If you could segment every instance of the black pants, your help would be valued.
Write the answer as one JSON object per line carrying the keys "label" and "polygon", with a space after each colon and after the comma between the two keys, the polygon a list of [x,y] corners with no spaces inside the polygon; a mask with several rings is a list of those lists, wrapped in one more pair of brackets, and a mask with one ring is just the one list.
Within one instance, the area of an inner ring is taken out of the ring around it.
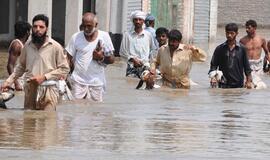
{"label": "black pants", "polygon": [[218,84],[219,88],[243,88],[244,87],[243,83],[237,84],[233,84],[225,83],[227,84],[223,83],[220,83]]}

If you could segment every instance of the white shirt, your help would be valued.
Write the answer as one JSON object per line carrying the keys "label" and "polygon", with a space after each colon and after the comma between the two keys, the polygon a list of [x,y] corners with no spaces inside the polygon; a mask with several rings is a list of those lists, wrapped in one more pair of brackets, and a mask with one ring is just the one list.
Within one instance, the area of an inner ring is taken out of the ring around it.
{"label": "white shirt", "polygon": [[137,58],[145,63],[149,63],[149,59],[152,53],[155,49],[155,47],[153,43],[153,38],[149,32],[144,30],[139,34],[138,34],[133,30],[133,31],[124,33],[120,49],[120,55],[129,59],[132,58]]}
{"label": "white shirt", "polygon": [[101,43],[104,49],[113,51],[114,49],[112,42],[108,33],[103,31],[98,30],[98,34],[97,38],[93,41],[89,42],[85,39],[84,32],[82,31],[74,34],[66,48],[66,50],[73,58],[74,65],[74,69],[71,75],[71,79],[78,83],[83,85],[94,86],[102,86],[105,88],[106,83],[105,79],[104,66],[100,65],[97,61],[92,59],[93,57],[93,52],[99,40],[101,40]]}
{"label": "white shirt", "polygon": [[156,38],[156,32],[155,34],[156,30],[152,27],[146,27],[145,30],[151,33],[151,34],[153,38],[154,44],[157,51],[159,47],[159,44]]}

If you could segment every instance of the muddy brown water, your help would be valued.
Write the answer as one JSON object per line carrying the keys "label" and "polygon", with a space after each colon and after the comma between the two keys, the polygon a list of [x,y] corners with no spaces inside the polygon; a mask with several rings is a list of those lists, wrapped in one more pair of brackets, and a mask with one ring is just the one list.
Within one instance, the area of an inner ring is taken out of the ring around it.
{"label": "muddy brown water", "polygon": [[[120,60],[106,69],[107,89],[103,104],[84,100],[71,102],[63,102],[59,104],[55,113],[51,113],[40,111],[23,111],[23,92],[17,92],[15,98],[7,103],[9,109],[0,111],[0,159],[11,160],[26,160],[30,159],[59,160],[74,159],[79,160],[98,159],[102,160],[107,159],[113,160],[130,159],[140,160],[151,159],[155,160],[174,159],[192,159],[219,160],[235,159],[252,160],[256,159],[265,160],[270,158],[270,141],[269,137],[270,131],[270,99],[269,88],[264,90],[228,89],[210,89],[207,74],[209,66],[210,55],[206,63],[194,63],[191,74],[192,80],[199,84],[187,90],[164,88],[150,90],[135,90],[138,80],[124,77],[125,62]],[[263,80],[270,86],[269,75],[264,75]]]}

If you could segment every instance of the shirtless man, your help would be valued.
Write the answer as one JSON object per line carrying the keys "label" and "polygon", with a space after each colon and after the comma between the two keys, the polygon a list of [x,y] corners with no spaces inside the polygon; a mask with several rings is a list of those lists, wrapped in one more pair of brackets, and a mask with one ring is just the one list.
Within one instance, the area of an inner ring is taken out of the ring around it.
{"label": "shirtless man", "polygon": [[[252,70],[253,82],[256,89],[256,83],[258,83],[253,81],[257,78],[254,77],[256,77],[260,79],[258,76],[258,74],[260,74],[263,68],[263,63],[265,63],[270,60],[269,57],[269,52],[267,46],[266,40],[262,37],[256,34],[257,25],[256,21],[252,20],[248,20],[245,25],[246,27],[246,29],[247,35],[240,39],[240,43],[241,43],[247,48],[247,52],[250,65],[250,67]],[[264,59],[261,58],[261,54],[263,48],[265,55]]]}
{"label": "shirtless man", "polygon": [[[18,21],[14,26],[15,34],[15,39],[11,42],[8,50],[9,54],[7,66],[7,70],[10,76],[10,73],[11,75],[15,67],[17,60],[21,53],[21,49],[22,49],[30,34],[31,25],[27,22],[22,21]],[[19,80],[15,80],[17,81],[14,81],[15,89],[18,91],[22,90],[22,83],[19,82]]]}

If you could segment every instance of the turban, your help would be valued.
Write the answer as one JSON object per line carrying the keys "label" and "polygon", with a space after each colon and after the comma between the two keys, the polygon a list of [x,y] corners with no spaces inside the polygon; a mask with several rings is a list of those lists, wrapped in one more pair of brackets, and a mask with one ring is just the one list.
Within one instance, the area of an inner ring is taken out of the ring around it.
{"label": "turban", "polygon": [[149,14],[146,18],[145,21],[154,21],[155,19],[155,17],[154,16]]}
{"label": "turban", "polygon": [[134,18],[139,18],[145,20],[146,16],[147,15],[143,12],[138,10],[137,11],[131,12],[131,15],[130,18],[132,22]]}

